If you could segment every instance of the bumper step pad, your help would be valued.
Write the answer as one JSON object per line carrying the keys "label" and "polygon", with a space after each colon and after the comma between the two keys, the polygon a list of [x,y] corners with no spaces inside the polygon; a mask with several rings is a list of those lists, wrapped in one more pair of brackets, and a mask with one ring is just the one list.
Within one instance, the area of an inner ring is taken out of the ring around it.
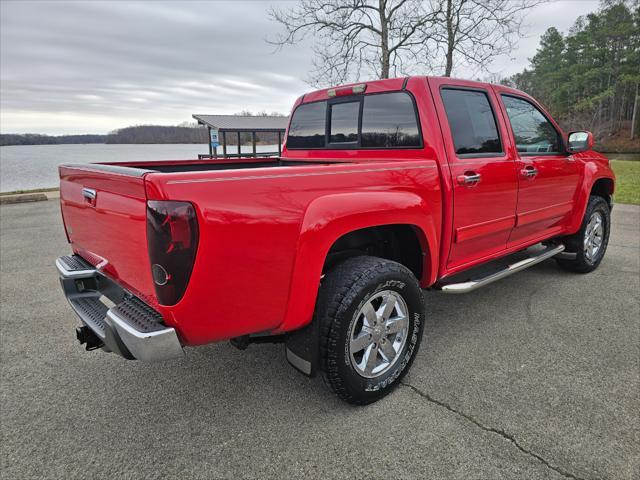
{"label": "bumper step pad", "polygon": [[93,296],[88,296],[73,298],[69,300],[72,307],[78,315],[101,339],[105,339],[107,326],[104,320],[108,311],[108,307],[100,301],[98,296],[92,295]]}
{"label": "bumper step pad", "polygon": [[146,333],[162,330],[166,328],[162,323],[162,319],[161,315],[136,297],[130,297],[111,309],[113,313],[139,331]]}
{"label": "bumper step pad", "polygon": [[56,260],[56,266],[61,276],[65,278],[86,278],[93,277],[96,273],[96,269],[81,257],[77,255],[72,255],[70,256],[65,256],[61,257]]}

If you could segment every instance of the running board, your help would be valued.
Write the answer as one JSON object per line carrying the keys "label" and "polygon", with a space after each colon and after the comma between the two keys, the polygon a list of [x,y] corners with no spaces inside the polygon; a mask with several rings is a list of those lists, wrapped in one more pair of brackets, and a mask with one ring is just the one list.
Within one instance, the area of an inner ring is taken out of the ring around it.
{"label": "running board", "polygon": [[564,244],[550,247],[534,256],[522,260],[512,264],[503,269],[484,277],[463,282],[443,285],[440,288],[443,293],[454,294],[467,293],[528,268],[563,252],[565,248]]}

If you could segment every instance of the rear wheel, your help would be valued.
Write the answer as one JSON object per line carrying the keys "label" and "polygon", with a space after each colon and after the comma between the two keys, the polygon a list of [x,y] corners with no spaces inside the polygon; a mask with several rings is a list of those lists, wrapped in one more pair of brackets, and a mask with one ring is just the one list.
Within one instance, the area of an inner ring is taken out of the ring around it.
{"label": "rear wheel", "polygon": [[610,230],[610,207],[604,198],[597,196],[592,196],[589,201],[580,230],[575,234],[564,240],[568,252],[575,253],[576,257],[570,260],[561,258],[557,259],[558,264],[564,269],[580,273],[587,273],[596,269],[602,261],[608,245]]}
{"label": "rear wheel", "polygon": [[383,259],[363,256],[349,259],[333,268],[324,278],[320,290],[316,314],[321,326],[321,345],[322,367],[325,383],[343,400],[356,404],[367,404],[382,398],[394,388],[409,368],[419,347],[424,325],[424,308],[422,292],[414,275],[405,267],[398,263]]}

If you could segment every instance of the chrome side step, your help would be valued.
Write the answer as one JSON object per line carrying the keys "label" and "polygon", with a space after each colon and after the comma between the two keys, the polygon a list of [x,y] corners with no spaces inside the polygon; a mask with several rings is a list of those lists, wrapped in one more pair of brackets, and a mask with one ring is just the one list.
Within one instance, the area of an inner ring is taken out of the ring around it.
{"label": "chrome side step", "polygon": [[444,293],[452,294],[467,293],[506,277],[513,274],[528,268],[563,252],[565,248],[564,244],[550,247],[546,249],[534,256],[522,260],[512,264],[503,269],[484,277],[459,283],[446,284],[440,287],[441,291]]}

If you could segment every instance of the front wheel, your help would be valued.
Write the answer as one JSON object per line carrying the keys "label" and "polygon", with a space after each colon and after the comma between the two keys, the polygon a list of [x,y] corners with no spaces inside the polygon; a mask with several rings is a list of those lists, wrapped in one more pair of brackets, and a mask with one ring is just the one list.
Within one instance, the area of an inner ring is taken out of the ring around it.
{"label": "front wheel", "polygon": [[580,230],[575,234],[565,239],[565,243],[568,252],[575,253],[575,259],[570,260],[560,258],[556,261],[564,269],[580,273],[587,273],[596,269],[602,261],[608,245],[610,230],[610,207],[604,198],[597,196],[592,196],[589,200]]}
{"label": "front wheel", "polygon": [[379,258],[362,256],[349,259],[332,269],[323,279],[319,295],[316,315],[321,327],[321,344],[322,366],[325,383],[341,398],[350,403],[363,405],[376,401],[390,392],[408,370],[418,350],[424,326],[424,306],[422,292],[414,275],[405,267],[395,262]]}

